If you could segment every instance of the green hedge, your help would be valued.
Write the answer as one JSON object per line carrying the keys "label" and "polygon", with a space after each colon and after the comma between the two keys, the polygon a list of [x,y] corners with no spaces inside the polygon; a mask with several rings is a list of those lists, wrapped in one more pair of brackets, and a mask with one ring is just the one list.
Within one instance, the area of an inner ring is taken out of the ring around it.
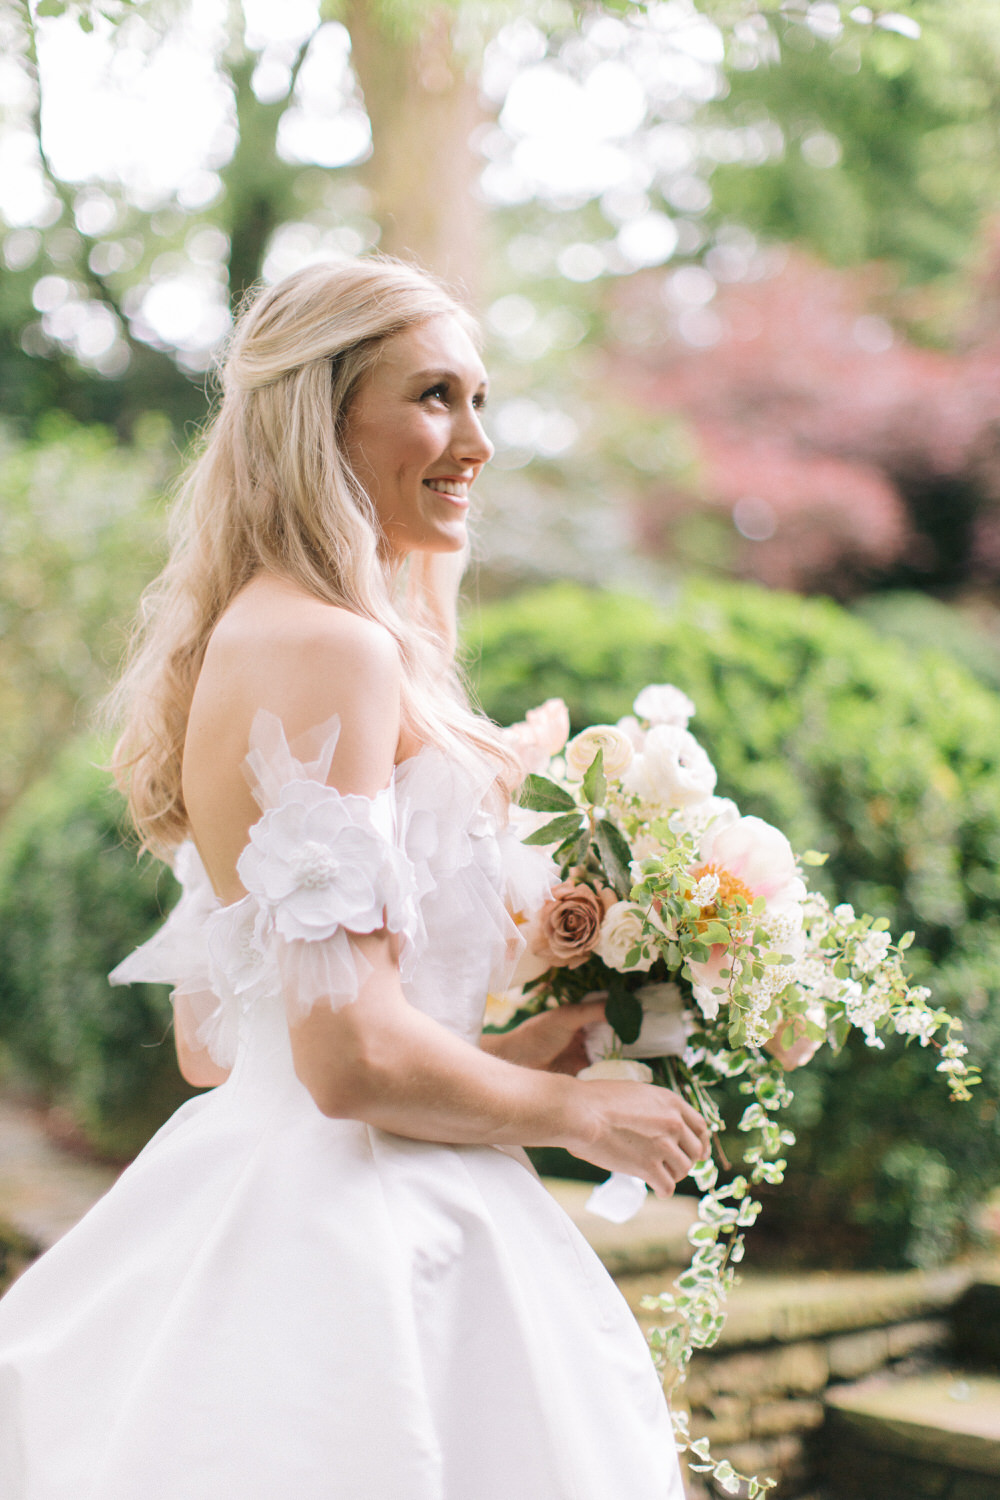
{"label": "green hedge", "polygon": [[106,981],[107,972],[154,929],[176,898],[177,888],[169,871],[148,861],[137,864],[134,848],[126,844],[122,801],[109,788],[109,775],[96,764],[100,751],[91,741],[68,747],[52,770],[25,794],[5,821],[0,839],[0,1038],[18,1076],[44,1098],[67,1107],[97,1150],[111,1157],[129,1157],[191,1091],[179,1075],[174,1055],[169,1001],[165,987],[144,985],[113,989]]}
{"label": "green hedge", "polygon": [[689,585],[670,608],[567,586],[552,587],[484,608],[467,634],[480,659],[473,671],[485,709],[505,723],[552,694],[566,698],[575,728],[627,714],[635,691],[648,681],[672,681],[690,694],[699,710],[691,726],[719,768],[719,790],[786,831],[796,847],[829,851],[829,865],[815,877],[832,893],[919,935],[912,960],[940,999],[962,1014],[986,1080],[974,1106],[951,1105],[933,1072],[934,1054],[890,1043],[888,1060],[854,1044],[839,1059],[825,1058],[795,1077],[794,1123],[800,1137],[789,1185],[775,1194],[768,1216],[773,1226],[787,1214],[802,1243],[821,1233],[824,1253],[857,1262],[929,1262],[952,1250],[974,1200],[1000,1180],[1000,1004],[1000,698],[944,653],[912,650],[879,634],[829,601],[805,600],[744,585]]}

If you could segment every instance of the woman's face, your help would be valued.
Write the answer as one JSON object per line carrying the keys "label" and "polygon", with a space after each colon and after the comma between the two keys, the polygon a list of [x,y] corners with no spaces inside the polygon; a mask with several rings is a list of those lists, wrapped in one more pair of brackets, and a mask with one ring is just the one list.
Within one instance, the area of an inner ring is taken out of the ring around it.
{"label": "woman's face", "polygon": [[363,381],[347,412],[344,446],[353,469],[374,504],[390,553],[397,558],[416,550],[443,552],[460,550],[465,545],[469,489],[494,450],[480,423],[487,387],[486,373],[473,343],[459,321],[451,315],[437,315],[386,340],[379,362]]}

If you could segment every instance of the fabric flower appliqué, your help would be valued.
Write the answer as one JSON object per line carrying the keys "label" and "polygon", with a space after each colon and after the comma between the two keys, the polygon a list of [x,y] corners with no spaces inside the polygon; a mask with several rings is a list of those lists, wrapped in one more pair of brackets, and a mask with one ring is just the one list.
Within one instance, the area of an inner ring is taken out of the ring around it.
{"label": "fabric flower appliqu\u00e9", "polygon": [[374,798],[340,794],[335,788],[313,782],[296,781],[283,788],[279,802],[250,829],[250,840],[236,867],[245,888],[272,909],[276,931],[289,942],[298,939],[314,942],[330,938],[339,926],[355,932],[371,932],[384,925],[397,932],[405,925],[407,897],[413,879],[405,856],[392,841],[392,807],[387,795]]}

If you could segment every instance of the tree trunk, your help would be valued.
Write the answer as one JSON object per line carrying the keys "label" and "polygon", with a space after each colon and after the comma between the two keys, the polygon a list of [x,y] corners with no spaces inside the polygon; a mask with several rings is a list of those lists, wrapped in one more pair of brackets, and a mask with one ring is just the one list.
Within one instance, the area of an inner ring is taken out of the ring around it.
{"label": "tree trunk", "polygon": [[469,139],[483,118],[476,75],[456,53],[451,35],[456,12],[446,5],[431,7],[417,34],[406,34],[391,26],[377,0],[347,0],[344,17],[352,42],[352,61],[372,127],[373,153],[360,175],[374,197],[373,214],[383,230],[379,247],[387,253],[414,260],[452,284],[465,299],[475,306],[482,288],[484,210],[477,191],[478,161]]}

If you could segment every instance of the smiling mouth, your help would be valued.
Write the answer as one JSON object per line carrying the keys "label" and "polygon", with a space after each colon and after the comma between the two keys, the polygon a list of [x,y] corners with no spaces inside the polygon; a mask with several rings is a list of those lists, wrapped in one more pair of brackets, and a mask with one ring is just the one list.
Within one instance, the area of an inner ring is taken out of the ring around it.
{"label": "smiling mouth", "polygon": [[424,479],[423,484],[434,492],[442,495],[450,499],[468,502],[469,483],[465,481],[458,481],[440,478]]}

